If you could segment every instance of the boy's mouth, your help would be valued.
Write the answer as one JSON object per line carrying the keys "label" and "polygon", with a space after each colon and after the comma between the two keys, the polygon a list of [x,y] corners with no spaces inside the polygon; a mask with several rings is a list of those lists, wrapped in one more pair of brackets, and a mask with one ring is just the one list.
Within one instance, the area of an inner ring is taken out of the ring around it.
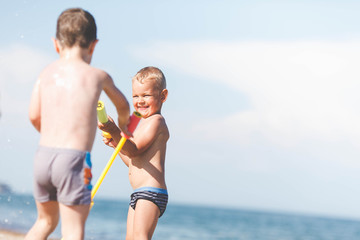
{"label": "boy's mouth", "polygon": [[145,106],[140,106],[136,107],[138,108],[138,110],[142,111],[140,110],[145,110],[149,107]]}

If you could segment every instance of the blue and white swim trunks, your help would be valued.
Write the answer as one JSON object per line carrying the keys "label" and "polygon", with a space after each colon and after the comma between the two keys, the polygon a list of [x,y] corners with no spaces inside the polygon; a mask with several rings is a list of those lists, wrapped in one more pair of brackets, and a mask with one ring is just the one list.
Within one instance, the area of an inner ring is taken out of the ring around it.
{"label": "blue and white swim trunks", "polygon": [[131,200],[129,205],[135,210],[136,206],[137,200],[141,199],[148,200],[152,202],[156,205],[157,205],[160,210],[160,214],[159,218],[162,216],[166,209],[166,208],[168,201],[168,193],[166,189],[157,188],[153,187],[143,187],[136,189],[131,195]]}

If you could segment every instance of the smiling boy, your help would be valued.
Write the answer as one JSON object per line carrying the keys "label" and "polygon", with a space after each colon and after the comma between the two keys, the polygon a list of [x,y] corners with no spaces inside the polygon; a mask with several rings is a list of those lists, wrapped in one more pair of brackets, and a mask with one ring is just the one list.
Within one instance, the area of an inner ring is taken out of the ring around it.
{"label": "smiling boy", "polygon": [[[166,144],[169,138],[169,132],[164,118],[161,114],[162,104],[166,101],[168,94],[165,77],[161,70],[155,67],[144,67],[132,78],[133,105],[136,111],[140,113],[143,118],[134,133],[132,138],[127,141],[119,154],[123,161],[129,168],[129,180],[134,192],[131,196],[131,200],[128,213],[127,226],[127,234],[126,239],[151,239],[157,224],[158,219],[165,211],[168,200],[168,195],[165,180],[165,164]],[[103,140],[107,145],[115,147],[121,138],[119,127],[118,129],[110,117],[108,123],[104,124],[99,123],[99,128],[104,131],[109,132],[113,138]]]}

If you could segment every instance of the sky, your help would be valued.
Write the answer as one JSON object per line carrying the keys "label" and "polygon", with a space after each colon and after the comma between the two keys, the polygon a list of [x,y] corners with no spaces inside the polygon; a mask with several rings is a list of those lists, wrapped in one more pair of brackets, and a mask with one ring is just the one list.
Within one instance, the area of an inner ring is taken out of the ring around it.
{"label": "sky", "polygon": [[[92,13],[96,20],[99,40],[91,64],[108,72],[131,102],[131,77],[144,66],[158,66],[166,76],[169,95],[162,111],[170,131],[166,160],[166,177],[170,203],[195,204],[251,210],[282,212],[360,219],[360,192],[358,187],[360,180],[360,112],[359,107],[360,73],[358,69],[360,62],[360,3],[356,1],[287,1],[273,0],[238,1],[234,0],[164,1],[97,1],[93,0],[61,1],[14,1],[3,3],[0,12],[0,26],[2,34],[0,41],[0,182],[9,184],[15,192],[32,194],[33,159],[40,137],[28,120],[28,109],[31,92],[38,75],[45,66],[58,58],[51,41],[55,35],[56,19],[62,11],[71,7],[81,7]],[[122,199],[128,199],[132,191],[127,178],[127,168],[118,157],[99,189],[96,197]],[[94,184],[112,154],[112,149],[104,145],[99,130],[92,152]],[[116,111],[107,97],[102,95],[108,114],[114,116]]]}

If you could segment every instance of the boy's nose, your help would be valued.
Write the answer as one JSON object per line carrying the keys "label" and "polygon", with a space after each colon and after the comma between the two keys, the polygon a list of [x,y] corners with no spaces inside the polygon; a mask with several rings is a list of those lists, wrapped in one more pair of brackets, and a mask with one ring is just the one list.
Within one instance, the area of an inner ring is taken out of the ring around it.
{"label": "boy's nose", "polygon": [[138,99],[138,103],[144,103],[144,98],[143,97],[139,97]]}

